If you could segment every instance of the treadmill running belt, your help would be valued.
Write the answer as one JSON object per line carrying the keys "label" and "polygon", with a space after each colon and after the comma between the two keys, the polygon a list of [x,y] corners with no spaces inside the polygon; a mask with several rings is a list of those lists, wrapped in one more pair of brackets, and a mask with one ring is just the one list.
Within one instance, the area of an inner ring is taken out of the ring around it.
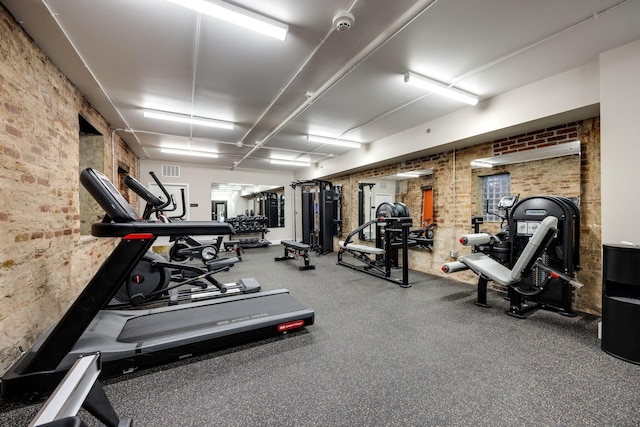
{"label": "treadmill running belt", "polygon": [[220,326],[303,310],[308,309],[287,293],[282,293],[237,301],[208,305],[204,305],[165,312],[155,313],[135,317],[127,321],[117,340],[124,343],[135,343],[202,329]]}

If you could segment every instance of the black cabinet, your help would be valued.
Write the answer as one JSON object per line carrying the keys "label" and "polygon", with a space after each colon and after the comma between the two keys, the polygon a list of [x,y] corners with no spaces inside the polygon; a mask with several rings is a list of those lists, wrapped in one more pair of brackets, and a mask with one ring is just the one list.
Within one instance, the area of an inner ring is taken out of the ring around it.
{"label": "black cabinet", "polygon": [[602,336],[601,347],[605,352],[629,362],[640,364],[640,248],[627,245],[603,245],[603,280],[602,303]]}

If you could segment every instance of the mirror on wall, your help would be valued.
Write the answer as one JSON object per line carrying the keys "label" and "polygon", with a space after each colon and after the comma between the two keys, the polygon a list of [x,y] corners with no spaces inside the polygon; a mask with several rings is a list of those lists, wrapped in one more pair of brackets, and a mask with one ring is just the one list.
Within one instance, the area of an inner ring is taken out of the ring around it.
{"label": "mirror on wall", "polygon": [[[375,178],[358,183],[358,223],[362,225],[375,219],[376,209],[382,203],[387,202],[392,203],[399,202],[406,205],[415,225],[419,228],[421,223],[433,220],[433,168],[426,168],[405,173],[401,173]],[[359,233],[359,239],[365,241],[375,241],[375,226],[368,226]]]}
{"label": "mirror on wall", "polygon": [[580,140],[560,144],[490,157],[475,159],[471,162],[473,184],[475,188],[475,197],[471,198],[472,210],[478,216],[482,216],[485,222],[502,222],[504,214],[499,211],[498,203],[503,196],[518,196],[522,198],[540,195],[549,195],[567,197],[579,203],[580,191]]}
{"label": "mirror on wall", "polygon": [[284,187],[276,185],[230,183],[211,183],[211,216],[212,220],[226,221],[230,218],[245,217],[265,217],[265,224],[267,228],[285,227],[285,206]]}

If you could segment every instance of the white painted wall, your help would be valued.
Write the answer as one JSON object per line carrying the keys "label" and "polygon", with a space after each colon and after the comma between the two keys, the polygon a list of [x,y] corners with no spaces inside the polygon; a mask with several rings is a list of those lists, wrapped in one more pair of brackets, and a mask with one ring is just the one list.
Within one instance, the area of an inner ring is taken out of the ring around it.
{"label": "white painted wall", "polygon": [[622,240],[640,244],[640,228],[638,221],[640,210],[639,186],[640,182],[640,136],[638,125],[640,121],[640,40],[631,43],[601,54],[600,59],[601,123],[601,159],[602,243],[618,243]]}
{"label": "white painted wall", "polygon": [[[146,185],[152,180],[148,172],[153,171],[164,184],[189,184],[189,203],[199,205],[195,207],[189,207],[189,220],[211,220],[211,183],[220,183],[266,184],[284,187],[285,195],[285,227],[279,228],[271,228],[268,234],[264,237],[273,243],[278,243],[282,240],[292,239],[294,234],[293,203],[289,203],[293,197],[292,190],[290,184],[294,180],[292,172],[271,172],[239,170],[217,169],[201,164],[171,162],[169,163],[180,165],[182,175],[178,178],[171,178],[161,177],[162,165],[170,162],[148,160],[140,160],[140,182]],[[259,237],[259,235],[253,236],[237,236],[240,237]],[[142,211],[143,205],[138,210]]]}

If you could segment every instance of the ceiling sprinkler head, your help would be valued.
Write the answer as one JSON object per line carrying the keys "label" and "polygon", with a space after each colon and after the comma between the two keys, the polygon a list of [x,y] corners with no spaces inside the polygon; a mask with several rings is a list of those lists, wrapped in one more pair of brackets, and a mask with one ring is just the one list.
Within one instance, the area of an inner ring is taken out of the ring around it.
{"label": "ceiling sprinkler head", "polygon": [[349,31],[355,20],[354,16],[350,13],[344,10],[341,10],[334,16],[333,21],[334,28],[339,32],[345,32]]}

